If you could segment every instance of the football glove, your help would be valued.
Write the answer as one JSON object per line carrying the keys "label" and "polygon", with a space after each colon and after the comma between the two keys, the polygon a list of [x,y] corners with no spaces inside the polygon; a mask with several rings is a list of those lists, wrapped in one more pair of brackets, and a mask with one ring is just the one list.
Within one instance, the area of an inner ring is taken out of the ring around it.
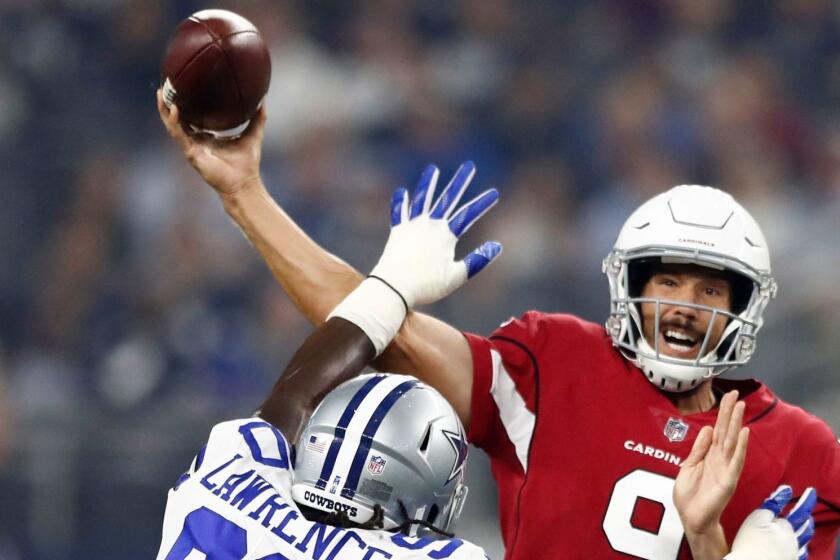
{"label": "football glove", "polygon": [[814,521],[811,513],[816,502],[816,491],[809,487],[784,519],[779,516],[794,494],[790,486],[782,485],[756,510],[747,517],[735,537],[730,554],[726,555],[725,560],[806,560],[808,556],[807,546],[814,533]]}
{"label": "football glove", "polygon": [[483,269],[500,254],[502,247],[498,242],[488,241],[459,261],[455,261],[455,247],[459,238],[482,216],[497,203],[500,194],[494,189],[487,190],[459,208],[458,204],[476,172],[473,162],[465,162],[458,170],[435,202],[434,197],[440,171],[434,166],[428,166],[424,171],[410,200],[407,189],[399,188],[391,199],[391,232],[381,258],[370,275],[386,283],[401,295],[408,307],[435,302],[450,294]]}
{"label": "football glove", "polygon": [[499,194],[495,189],[488,190],[459,207],[459,203],[475,174],[475,166],[471,161],[461,165],[440,196],[435,199],[435,190],[440,172],[435,166],[428,166],[423,172],[412,197],[405,188],[398,189],[392,197],[390,206],[391,232],[380,259],[366,280],[340,303],[329,316],[341,317],[359,326],[371,340],[378,354],[387,346],[396,334],[409,309],[416,305],[433,303],[450,294],[492,262],[502,251],[501,243],[493,241],[486,242],[460,260],[455,261],[455,247],[459,238],[498,202]]}

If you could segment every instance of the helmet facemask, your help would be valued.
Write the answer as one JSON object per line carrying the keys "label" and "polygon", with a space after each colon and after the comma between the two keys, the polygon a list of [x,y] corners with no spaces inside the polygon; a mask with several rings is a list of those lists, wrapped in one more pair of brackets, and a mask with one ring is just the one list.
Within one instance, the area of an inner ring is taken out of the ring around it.
{"label": "helmet facemask", "polygon": [[[611,298],[611,311],[606,326],[615,346],[629,359],[635,363],[658,388],[672,392],[690,391],[704,380],[746,363],[755,351],[755,334],[761,327],[764,308],[775,293],[776,287],[771,277],[730,258],[700,251],[677,248],[643,248],[630,251],[613,250],[604,261],[603,270],[608,276]],[[725,272],[732,289],[732,310],[719,309],[700,304],[646,297],[641,297],[641,286],[644,282],[638,272],[639,268],[653,263],[698,265]],[[685,359],[667,355],[660,346],[661,334],[660,321],[662,306],[678,306],[695,310],[710,317],[696,358]],[[653,347],[644,335],[641,307],[642,303],[654,304]],[[712,348],[712,334],[719,317],[726,317],[726,325],[716,344]]]}

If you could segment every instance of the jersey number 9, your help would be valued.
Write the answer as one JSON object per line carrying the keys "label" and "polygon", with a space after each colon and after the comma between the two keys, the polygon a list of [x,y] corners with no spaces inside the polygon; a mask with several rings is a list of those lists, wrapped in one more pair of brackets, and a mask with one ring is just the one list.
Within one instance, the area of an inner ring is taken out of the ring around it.
{"label": "jersey number 9", "polygon": [[[620,479],[615,483],[602,526],[610,545],[614,550],[648,560],[675,560],[679,552],[684,533],[678,513],[672,499],[675,480],[670,478],[639,469],[633,471]],[[640,498],[656,503],[662,508],[661,518],[658,529],[654,532],[634,526],[633,519]]]}

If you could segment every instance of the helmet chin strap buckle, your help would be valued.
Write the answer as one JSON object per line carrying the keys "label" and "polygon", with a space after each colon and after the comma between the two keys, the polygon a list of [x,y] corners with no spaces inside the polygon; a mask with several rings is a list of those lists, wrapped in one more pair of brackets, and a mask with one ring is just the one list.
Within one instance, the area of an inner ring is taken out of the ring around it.
{"label": "helmet chin strap buckle", "polygon": [[740,346],[739,349],[742,355],[747,358],[752,356],[755,349],[755,343],[754,339],[750,338],[742,337],[739,343]]}
{"label": "helmet chin strap buckle", "polygon": [[615,253],[611,253],[602,261],[602,273],[607,274],[611,273],[617,275],[621,270],[623,262],[621,257]]}
{"label": "helmet chin strap buckle", "polygon": [[778,288],[777,284],[773,278],[768,276],[764,276],[761,280],[759,290],[760,295],[765,297],[769,299],[773,299],[776,297]]}
{"label": "helmet chin strap buckle", "polygon": [[612,316],[607,319],[606,324],[606,329],[608,333],[611,337],[615,338],[619,337],[621,333],[622,324],[620,318],[616,316]]}

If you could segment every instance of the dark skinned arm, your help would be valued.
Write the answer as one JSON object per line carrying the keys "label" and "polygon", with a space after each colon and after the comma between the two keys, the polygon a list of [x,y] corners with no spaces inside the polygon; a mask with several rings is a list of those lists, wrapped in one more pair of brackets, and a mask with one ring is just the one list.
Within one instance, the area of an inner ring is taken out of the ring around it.
{"label": "dark skinned arm", "polygon": [[[156,94],[160,116],[169,133],[180,147],[189,163],[220,196],[227,213],[237,224],[260,254],[290,299],[308,320],[317,326],[323,323],[328,315],[363,279],[363,274],[313,241],[270,196],[260,176],[259,168],[266,117],[265,106],[259,111],[247,132],[238,140],[222,142],[187,134],[179,123],[177,107],[167,110],[159,89]],[[454,406],[465,426],[470,424],[473,362],[469,345],[459,330],[436,318],[412,311],[393,343],[376,359],[375,366],[381,371],[414,375],[436,388]]]}
{"label": "dark skinned arm", "polygon": [[320,325],[304,342],[296,352],[272,389],[270,394],[260,408],[259,416],[281,430],[289,442],[295,442],[314,409],[326,394],[341,383],[361,373],[374,357],[374,346],[361,329],[354,324],[341,318],[335,317]]}

